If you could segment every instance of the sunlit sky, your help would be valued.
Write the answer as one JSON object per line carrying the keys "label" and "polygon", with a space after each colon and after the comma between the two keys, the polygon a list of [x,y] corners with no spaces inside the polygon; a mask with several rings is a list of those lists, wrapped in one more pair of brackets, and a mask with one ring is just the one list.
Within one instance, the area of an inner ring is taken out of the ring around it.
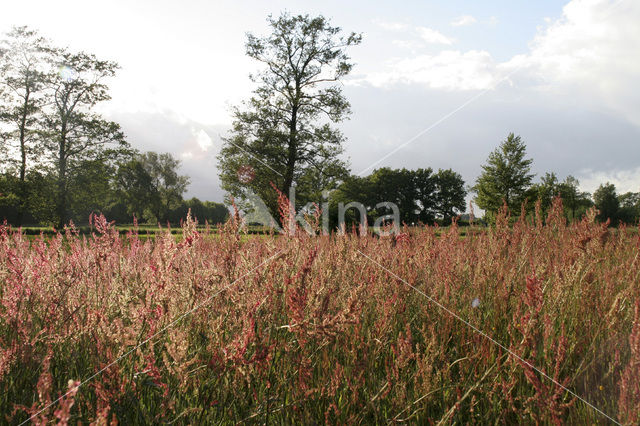
{"label": "sunlit sky", "polygon": [[453,168],[471,185],[491,150],[512,131],[526,141],[536,174],[553,171],[562,179],[570,173],[580,179],[582,188],[591,192],[603,181],[615,182],[619,192],[640,191],[640,18],[640,3],[636,0],[500,1],[313,2],[309,1],[112,1],[108,2],[74,1],[25,1],[4,3],[0,12],[0,32],[5,32],[15,25],[27,25],[60,45],[75,50],[84,50],[120,63],[118,75],[109,82],[113,99],[99,108],[106,117],[121,123],[130,143],[141,151],[150,150],[173,153],[182,160],[182,171],[192,177],[188,195],[220,202],[224,196],[218,182],[216,154],[231,123],[230,107],[249,97],[252,89],[248,76],[258,65],[244,55],[245,33],[267,34],[266,16],[284,11],[315,15],[320,13],[345,30],[363,33],[363,43],[349,51],[356,66],[342,87],[354,110],[350,120],[340,125],[347,138],[346,151],[353,173],[369,173],[371,166]]}

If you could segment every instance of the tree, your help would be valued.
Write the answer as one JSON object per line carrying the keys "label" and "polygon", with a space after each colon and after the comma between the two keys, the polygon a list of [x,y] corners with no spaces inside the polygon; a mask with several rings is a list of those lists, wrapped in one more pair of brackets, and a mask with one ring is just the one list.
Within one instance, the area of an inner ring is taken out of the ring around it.
{"label": "tree", "polygon": [[49,67],[52,52],[47,40],[25,27],[15,27],[0,44],[0,102],[0,138],[2,142],[3,157],[10,161],[5,165],[12,169],[17,168],[18,184],[15,191],[17,211],[16,224],[21,225],[29,196],[29,189],[26,181],[28,164],[37,160],[41,145],[38,140],[42,129],[42,113],[46,100],[46,85],[50,78]]}
{"label": "tree", "polygon": [[574,220],[586,212],[586,210],[592,206],[591,195],[587,192],[581,192],[579,188],[579,180],[572,176],[570,174],[564,181],[558,184],[557,189],[558,193],[562,199],[566,214],[569,219]]}
{"label": "tree", "polygon": [[475,203],[492,217],[505,202],[511,212],[519,212],[521,204],[527,199],[527,191],[531,184],[534,175],[530,173],[531,159],[525,159],[526,153],[526,147],[520,137],[510,133],[497,149],[490,154],[486,164],[482,166],[483,171],[477,180],[473,189],[476,194]]}
{"label": "tree", "polygon": [[[465,210],[465,195],[464,182],[459,174],[449,169],[445,170],[440,169],[435,175],[431,168],[413,170],[382,168],[373,171],[368,177],[349,176],[332,195],[331,202],[331,210],[335,219],[338,202],[345,204],[352,202],[362,203],[366,208],[369,220],[372,224],[376,218],[389,213],[384,206],[379,212],[376,206],[380,203],[389,202],[393,203],[398,207],[401,221],[408,224],[413,224],[421,222],[427,224],[431,223],[437,218],[442,218],[443,222],[450,222],[452,217]],[[350,220],[360,219],[350,212],[347,212]]]}
{"label": "tree", "polygon": [[350,112],[350,106],[336,82],[349,73],[353,67],[344,49],[360,43],[362,36],[352,33],[345,37],[340,36],[341,29],[330,25],[326,18],[284,14],[277,18],[269,17],[268,21],[272,31],[270,35],[260,38],[251,34],[247,35],[246,54],[264,65],[263,71],[250,78],[259,85],[250,100],[234,110],[233,130],[227,138],[219,156],[220,174],[223,188],[238,200],[247,199],[250,193],[256,193],[274,213],[277,209],[276,196],[270,185],[274,184],[286,195],[294,184],[305,182],[297,188],[296,198],[301,204],[314,199],[322,189],[332,189],[348,175],[345,163],[337,158],[343,151],[344,135],[330,125],[345,119]]}
{"label": "tree", "polygon": [[177,224],[186,217],[189,209],[193,218],[197,219],[200,224],[207,222],[209,224],[219,224],[223,223],[228,219],[229,211],[223,204],[209,201],[201,201],[197,198],[194,197],[190,199],[182,201],[179,206],[171,211],[170,216],[170,222]]}
{"label": "tree", "polygon": [[605,184],[601,184],[595,192],[593,196],[595,204],[595,207],[599,210],[598,219],[603,222],[609,219],[613,225],[618,221],[619,206],[619,201],[616,192],[615,185],[608,182]]}
{"label": "tree", "polygon": [[178,169],[180,165],[180,161],[174,158],[171,154],[167,153],[159,154],[155,152],[146,152],[138,158],[147,174],[151,177],[151,203],[150,208],[157,221],[164,222],[169,220],[169,214],[171,210],[177,208],[183,200],[183,195],[189,183],[189,177],[178,174]]}
{"label": "tree", "polygon": [[[400,169],[381,168],[373,171],[371,175],[367,178],[371,185],[370,192],[372,198],[368,200],[368,207],[374,210],[377,203],[384,202],[391,202],[397,205],[400,212],[400,218],[402,222],[410,224],[419,220],[419,213],[422,209],[418,202],[421,197],[417,190],[415,183],[416,173],[404,168]],[[430,177],[432,170],[427,168],[426,170],[421,170],[417,173]]]}
{"label": "tree", "polygon": [[68,217],[76,223],[87,223],[88,219],[92,213],[101,213],[106,214],[114,200],[113,181],[117,166],[114,161],[105,161],[101,158],[95,159],[86,159],[78,163],[77,170],[73,173],[73,178],[68,181],[69,204],[68,205]]}
{"label": "tree", "polygon": [[[365,206],[375,205],[374,198],[374,191],[369,177],[362,177],[355,175],[350,175],[340,184],[336,190],[330,193],[329,205],[330,219],[332,228],[338,225],[338,209],[339,203],[346,205],[352,202],[356,202],[361,203]],[[345,224],[350,225],[356,221],[360,221],[367,220],[367,218],[357,217],[355,209],[350,209],[345,212]]]}
{"label": "tree", "polygon": [[56,62],[59,70],[53,82],[53,105],[46,118],[46,123],[48,134],[48,151],[55,166],[57,185],[57,224],[61,228],[69,218],[70,192],[69,182],[87,161],[116,161],[118,155],[128,152],[128,145],[118,123],[105,120],[91,110],[99,103],[110,99],[104,80],[115,75],[117,64],[109,61],[98,60],[94,55],[83,53],[71,53],[58,50]]}
{"label": "tree", "polygon": [[640,217],[640,192],[636,193],[632,192],[628,192],[624,194],[621,194],[618,198],[620,207],[619,214],[620,220],[626,223],[631,224],[637,224]]}
{"label": "tree", "polygon": [[129,216],[133,216],[140,220],[144,217],[146,209],[159,203],[156,187],[154,185],[154,180],[140,158],[135,158],[120,165],[115,176],[114,183],[116,192],[121,203],[123,203]]}
{"label": "tree", "polygon": [[551,206],[553,198],[559,195],[559,184],[558,179],[554,172],[547,172],[541,179],[539,183],[532,186],[530,192],[532,197],[540,201],[542,214],[545,215]]}
{"label": "tree", "polygon": [[452,218],[462,213],[466,210],[466,205],[465,198],[467,193],[464,186],[465,183],[460,174],[457,173],[450,169],[443,170],[441,169],[433,176],[435,185],[434,202],[434,209],[437,215],[443,219],[443,223],[447,224],[451,222]]}
{"label": "tree", "polygon": [[0,221],[6,220],[12,224],[34,224],[38,223],[47,224],[51,224],[55,214],[53,207],[55,204],[55,195],[52,190],[55,186],[51,175],[43,172],[38,169],[32,169],[27,171],[26,179],[25,180],[28,186],[26,194],[26,199],[20,200],[17,195],[20,191],[20,184],[19,177],[11,173],[0,174]]}

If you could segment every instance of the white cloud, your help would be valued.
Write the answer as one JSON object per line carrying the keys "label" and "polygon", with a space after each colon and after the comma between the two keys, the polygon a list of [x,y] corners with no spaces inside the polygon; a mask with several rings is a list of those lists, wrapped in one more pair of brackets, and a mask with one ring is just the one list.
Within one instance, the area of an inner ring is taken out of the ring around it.
{"label": "white cloud", "polygon": [[430,28],[424,27],[416,27],[416,30],[420,37],[426,42],[432,44],[438,44],[451,45],[454,40],[448,37],[436,30]]}
{"label": "white cloud", "polygon": [[447,50],[435,55],[422,55],[401,60],[393,64],[391,70],[369,74],[365,80],[377,87],[398,83],[418,83],[431,88],[451,90],[479,90],[491,88],[497,81],[496,65],[488,52],[472,50],[465,52]]}
{"label": "white cloud", "polygon": [[209,148],[213,146],[213,142],[209,135],[202,129],[199,130],[199,131],[194,134],[196,142],[203,151],[207,151]]}
{"label": "white cloud", "polygon": [[640,125],[640,88],[638,77],[640,73],[640,61],[636,52],[640,51],[640,2],[630,0],[613,2],[608,0],[573,0],[564,7],[562,18],[549,24],[545,29],[541,30],[531,43],[531,49],[528,54],[514,58],[511,63],[519,62],[530,75],[535,75],[542,83],[546,89],[571,97],[575,97],[594,104],[600,104],[619,114],[637,125]]}
{"label": "white cloud", "polygon": [[414,51],[424,46],[420,41],[414,40],[392,40],[392,44],[402,49],[406,49]]}
{"label": "white cloud", "polygon": [[471,15],[464,15],[454,19],[450,24],[450,25],[455,27],[466,26],[471,25],[477,22],[477,19]]}
{"label": "white cloud", "polygon": [[617,194],[622,194],[628,192],[640,192],[640,167],[637,168],[632,169],[613,171],[608,172],[602,171],[584,170],[578,175],[582,189],[592,193],[597,189],[599,185],[607,182],[615,184]]}
{"label": "white cloud", "polygon": [[373,23],[386,30],[393,31],[401,31],[409,29],[409,25],[405,23],[400,22],[386,21],[378,20],[374,20]]}
{"label": "white cloud", "polygon": [[[640,51],[640,2],[629,0],[572,0],[564,7],[561,19],[548,21],[531,42],[527,52],[517,55],[504,62],[496,62],[487,51],[460,51],[444,50],[436,54],[413,56],[395,59],[387,65],[387,69],[377,70],[362,79],[376,86],[386,86],[399,83],[412,84],[422,84],[427,87],[454,90],[475,90],[492,88],[507,75],[512,85],[579,101],[618,114],[636,125],[640,125],[640,57],[635,53]],[[439,32],[425,27],[414,28],[425,42],[451,44],[452,40]],[[401,42],[405,47],[409,47],[409,42]]]}

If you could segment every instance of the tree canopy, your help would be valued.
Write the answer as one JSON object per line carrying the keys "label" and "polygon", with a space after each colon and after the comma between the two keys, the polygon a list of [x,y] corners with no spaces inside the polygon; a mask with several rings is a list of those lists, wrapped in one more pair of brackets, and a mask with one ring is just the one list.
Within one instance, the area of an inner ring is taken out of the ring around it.
{"label": "tree canopy", "polygon": [[109,162],[117,161],[119,155],[127,154],[129,146],[118,123],[105,120],[92,109],[99,103],[109,100],[108,88],[104,81],[106,78],[113,77],[118,66],[115,62],[99,60],[94,55],[83,53],[74,53],[59,51],[56,56],[55,63],[59,70],[52,82],[52,109],[45,111],[45,119],[47,136],[46,145],[50,160],[54,165],[57,176],[57,206],[58,226],[62,227],[69,220],[68,211],[70,202],[69,187],[70,177],[80,172],[87,163],[96,161]]}
{"label": "tree canopy", "polygon": [[482,166],[482,173],[478,178],[473,189],[476,194],[475,201],[479,207],[485,210],[490,216],[495,214],[505,202],[510,211],[517,214],[520,210],[521,205],[527,198],[527,192],[532,182],[534,175],[530,173],[531,159],[526,159],[526,146],[520,137],[511,132],[500,146],[489,155],[486,164]]}
{"label": "tree canopy", "polygon": [[608,182],[605,184],[601,184],[595,192],[593,196],[596,208],[599,210],[598,219],[602,221],[610,220],[612,224],[616,224],[619,218],[619,213],[620,203],[616,191],[615,185]]}
{"label": "tree canopy", "polygon": [[18,179],[14,191],[17,209],[17,223],[21,224],[33,191],[27,177],[28,167],[35,162],[42,151],[42,133],[44,126],[42,112],[47,102],[47,88],[51,78],[50,61],[52,57],[52,51],[47,40],[25,27],[15,27],[0,43],[0,139],[2,143],[0,150],[1,157],[0,166],[9,170],[17,170]]}
{"label": "tree canopy", "polygon": [[[390,202],[397,205],[400,213],[400,220],[409,225],[418,223],[431,224],[437,219],[449,224],[451,219],[465,211],[465,200],[466,192],[462,178],[459,174],[449,169],[435,172],[430,168],[413,170],[382,168],[374,170],[369,176],[364,177],[352,176],[345,180],[332,195],[331,202],[331,208],[335,220],[338,202],[345,205],[351,202],[361,203],[366,209],[369,217],[367,221],[372,223],[375,218],[389,213],[385,207],[376,207],[380,203]],[[360,220],[354,211],[347,211],[347,221]]]}
{"label": "tree canopy", "polygon": [[[309,200],[319,201],[321,190],[331,190],[348,175],[346,163],[338,157],[343,151],[344,136],[332,124],[344,120],[350,112],[350,106],[337,82],[351,71],[352,65],[345,49],[360,43],[362,37],[354,32],[341,37],[341,28],[332,26],[325,17],[304,15],[293,16],[286,13],[276,18],[267,18],[272,33],[261,38],[252,34],[247,35],[246,54],[262,64],[262,71],[250,77],[258,86],[251,99],[234,109],[233,129],[227,138],[219,156],[220,176],[223,188],[238,201],[246,200],[250,193],[257,194],[275,214],[277,210],[277,195],[270,186],[273,184],[287,196],[292,185],[297,185],[296,199],[303,204]],[[243,170],[252,170],[248,180]]]}

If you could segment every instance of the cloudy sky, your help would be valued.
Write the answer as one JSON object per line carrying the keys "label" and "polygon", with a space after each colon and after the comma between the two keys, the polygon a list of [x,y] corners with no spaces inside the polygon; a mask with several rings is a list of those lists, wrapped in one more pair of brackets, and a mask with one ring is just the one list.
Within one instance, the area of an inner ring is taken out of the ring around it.
{"label": "cloudy sky", "polygon": [[230,107],[249,97],[252,89],[248,76],[258,65],[244,56],[245,33],[267,34],[266,15],[284,12],[325,15],[344,30],[363,33],[363,43],[350,51],[356,66],[344,83],[344,93],[352,104],[353,114],[341,127],[348,139],[346,147],[353,173],[368,174],[375,166],[453,168],[471,185],[487,156],[511,131],[522,136],[538,176],[552,170],[562,179],[570,173],[580,179],[583,189],[591,192],[603,181],[615,182],[619,192],[640,191],[640,18],[640,4],[637,0],[505,1],[408,1],[404,2],[336,1],[138,1],[68,1],[60,2],[23,0],[2,5],[0,32],[6,32],[14,25],[29,25],[59,45],[86,51],[120,63],[119,75],[110,82],[113,100],[100,108],[104,115],[122,125],[132,145],[141,150],[169,151],[182,159],[183,172],[191,176],[190,196],[219,201],[223,200],[216,169],[216,155],[231,121]]}

